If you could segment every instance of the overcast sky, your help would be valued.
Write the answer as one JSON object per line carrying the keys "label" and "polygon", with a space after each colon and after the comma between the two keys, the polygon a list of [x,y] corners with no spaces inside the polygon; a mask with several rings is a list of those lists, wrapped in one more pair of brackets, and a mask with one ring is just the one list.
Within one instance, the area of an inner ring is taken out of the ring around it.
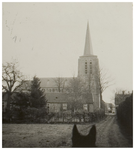
{"label": "overcast sky", "polygon": [[101,66],[107,70],[109,75],[114,79],[114,85],[105,91],[102,98],[108,103],[114,94],[112,90],[119,88],[130,91],[133,89],[133,61],[132,57],[133,53],[133,34],[132,36],[133,28],[132,23],[133,19],[132,12],[132,3],[3,3],[2,13],[3,17],[3,35],[2,39],[3,53],[2,52],[3,62],[11,61],[14,59],[18,60],[22,72],[29,77],[36,75],[39,77],[71,77],[78,74],[78,58],[83,55],[84,49],[87,21],[89,21],[90,33],[92,41],[93,51],[94,55],[97,55]]}

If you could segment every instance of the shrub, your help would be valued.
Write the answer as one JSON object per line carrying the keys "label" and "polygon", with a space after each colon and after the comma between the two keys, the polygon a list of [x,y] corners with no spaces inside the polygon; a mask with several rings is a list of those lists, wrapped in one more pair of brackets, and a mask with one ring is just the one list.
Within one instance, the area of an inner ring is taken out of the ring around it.
{"label": "shrub", "polygon": [[133,93],[131,96],[126,98],[126,100],[121,103],[120,104],[117,108],[117,115],[118,121],[119,121],[121,125],[125,127],[126,130],[127,128],[130,129],[130,134],[132,134],[132,128],[133,124],[132,126],[133,122]]}

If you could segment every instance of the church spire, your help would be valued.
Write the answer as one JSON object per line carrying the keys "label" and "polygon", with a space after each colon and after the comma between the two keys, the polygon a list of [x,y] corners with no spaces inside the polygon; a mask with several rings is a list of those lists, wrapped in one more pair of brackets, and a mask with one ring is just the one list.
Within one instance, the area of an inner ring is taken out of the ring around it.
{"label": "church spire", "polygon": [[85,45],[84,52],[84,56],[88,56],[93,55],[93,52],[91,39],[89,31],[89,23],[87,23],[87,28],[86,32]]}

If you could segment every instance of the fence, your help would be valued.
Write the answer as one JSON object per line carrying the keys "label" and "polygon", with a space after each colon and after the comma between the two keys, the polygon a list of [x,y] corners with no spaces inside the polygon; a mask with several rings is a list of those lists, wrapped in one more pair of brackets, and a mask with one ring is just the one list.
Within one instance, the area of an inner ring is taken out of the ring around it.
{"label": "fence", "polygon": [[[45,109],[44,109],[28,108],[30,109],[25,109],[20,111],[20,109],[14,110],[13,111],[10,123],[76,123],[86,123],[91,122],[98,121],[104,118],[105,116],[104,110],[100,109],[92,113],[91,112],[81,111],[73,112],[69,110],[67,111],[62,111],[58,113],[46,113]],[[6,123],[6,120],[3,120],[3,123]]]}

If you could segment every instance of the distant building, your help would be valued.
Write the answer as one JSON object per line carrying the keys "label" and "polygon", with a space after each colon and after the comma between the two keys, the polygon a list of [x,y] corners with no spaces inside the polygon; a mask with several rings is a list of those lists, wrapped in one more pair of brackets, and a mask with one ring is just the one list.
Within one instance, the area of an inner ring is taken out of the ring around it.
{"label": "distant building", "polygon": [[105,112],[108,113],[115,113],[115,108],[114,104],[110,103],[106,103],[105,106]]}

